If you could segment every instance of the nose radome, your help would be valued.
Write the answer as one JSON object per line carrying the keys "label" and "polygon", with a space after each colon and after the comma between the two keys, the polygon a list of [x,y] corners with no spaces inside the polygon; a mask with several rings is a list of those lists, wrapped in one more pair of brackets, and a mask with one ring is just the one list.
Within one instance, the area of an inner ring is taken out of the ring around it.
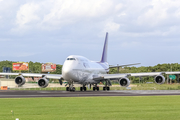
{"label": "nose radome", "polygon": [[63,71],[62,69],[63,74],[66,74],[71,72],[72,70],[70,66],[63,66]]}
{"label": "nose radome", "polygon": [[69,68],[63,68],[63,72],[62,70],[63,74],[66,74],[70,72],[72,70]]}
{"label": "nose radome", "polygon": [[73,70],[76,69],[78,64],[77,65],[77,61],[74,60],[70,61],[72,60],[68,60],[64,62],[66,63],[63,64],[62,73],[63,77],[65,80],[69,80],[74,79],[74,74]]}
{"label": "nose radome", "polygon": [[72,69],[69,67],[63,67],[62,74],[64,79],[67,80],[72,79]]}

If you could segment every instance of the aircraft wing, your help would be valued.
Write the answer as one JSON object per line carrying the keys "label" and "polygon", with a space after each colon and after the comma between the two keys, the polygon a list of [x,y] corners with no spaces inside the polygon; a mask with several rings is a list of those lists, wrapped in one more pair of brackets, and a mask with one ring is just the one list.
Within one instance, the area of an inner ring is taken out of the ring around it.
{"label": "aircraft wing", "polygon": [[105,74],[97,75],[93,76],[93,80],[97,81],[101,81],[102,79],[102,81],[106,80],[106,85],[110,86],[112,85],[110,81],[111,80],[118,80],[118,81],[120,85],[120,86],[124,87],[128,87],[130,85],[130,81],[128,77],[130,76],[139,77],[151,76],[155,77],[154,79],[157,84],[163,84],[165,82],[165,78],[162,74],[165,72],[150,72],[148,73],[135,73],[119,74]]}
{"label": "aircraft wing", "polygon": [[121,78],[133,76],[136,77],[141,77],[156,76],[161,75],[165,72],[149,72],[145,73],[134,73],[120,74],[102,74],[93,76],[93,80],[101,80],[108,79],[112,80]]}
{"label": "aircraft wing", "polygon": [[177,71],[173,72],[166,72],[164,73],[169,75],[170,74],[180,74],[180,71],[175,72]]}
{"label": "aircraft wing", "polygon": [[131,75],[130,76],[138,77],[142,77],[155,76],[160,75],[166,72],[148,72],[144,73],[127,73]]}
{"label": "aircraft wing", "polygon": [[54,74],[45,74],[31,73],[0,73],[0,75],[14,75],[18,76],[19,75],[31,77],[44,77],[45,75],[46,78],[57,79],[62,79],[62,75]]}

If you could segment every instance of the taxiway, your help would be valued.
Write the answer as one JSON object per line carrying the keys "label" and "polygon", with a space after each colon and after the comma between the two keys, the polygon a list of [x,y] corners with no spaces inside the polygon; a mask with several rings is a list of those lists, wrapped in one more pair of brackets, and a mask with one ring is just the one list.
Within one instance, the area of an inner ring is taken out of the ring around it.
{"label": "taxiway", "polygon": [[121,90],[103,91],[89,91],[83,92],[77,91],[73,92],[65,91],[29,91],[23,90],[25,91],[17,90],[10,90],[4,91],[6,90],[0,90],[0,98],[21,98],[38,97],[83,97],[100,96],[149,96],[166,95],[180,95],[180,90]]}

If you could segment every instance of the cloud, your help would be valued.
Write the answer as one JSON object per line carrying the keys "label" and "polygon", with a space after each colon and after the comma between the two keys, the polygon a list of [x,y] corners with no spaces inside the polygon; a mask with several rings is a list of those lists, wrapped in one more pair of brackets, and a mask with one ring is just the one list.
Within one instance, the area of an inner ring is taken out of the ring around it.
{"label": "cloud", "polygon": [[[10,56],[18,56],[17,53],[22,54],[22,56],[29,55],[42,51],[42,54],[35,55],[34,59],[42,60],[46,59],[50,61],[50,57],[43,55],[49,53],[51,57],[55,57],[54,61],[58,61],[60,58],[54,56],[61,56],[62,59],[72,52],[75,53],[84,55],[87,49],[88,57],[96,59],[95,53],[99,51],[98,55],[100,54],[104,40],[105,32],[109,32],[109,37],[110,51],[112,56],[115,49],[115,53],[124,51],[128,54],[131,54],[135,51],[141,53],[146,56],[147,51],[151,51],[148,53],[158,54],[157,51],[162,52],[168,52],[168,47],[175,56],[173,50],[179,51],[179,47],[180,41],[179,42],[180,22],[180,1],[176,0],[171,1],[167,0],[120,0],[90,0],[92,1],[84,0],[45,0],[41,1],[27,0],[18,0],[20,1],[12,0],[5,1],[0,0],[0,36],[1,46],[0,51],[4,51],[6,49],[6,54]],[[113,62],[116,59],[109,59]],[[119,56],[116,60],[120,59]],[[12,51],[14,55],[11,55]],[[137,55],[133,57],[136,58]]]}
{"label": "cloud", "polygon": [[20,7],[20,9],[17,13],[16,19],[17,19],[16,23],[20,26],[30,23],[28,24],[31,24],[31,22],[35,22],[40,20],[40,19],[36,13],[36,12],[39,8],[39,6],[35,4],[31,3],[27,3],[29,4],[26,4]]}
{"label": "cloud", "polygon": [[[75,24],[78,22],[84,21],[88,22],[90,20],[96,19],[101,17],[106,16],[106,14],[110,12],[109,10],[113,7],[113,2],[110,1],[112,0],[101,0],[97,1],[93,0],[92,1],[80,0],[75,0],[77,1],[71,0],[56,0],[52,1],[46,0],[47,1],[39,2],[32,2],[24,4],[23,4],[17,12],[16,19],[17,27],[13,29],[18,29],[18,30],[26,28],[27,29],[34,27],[44,30],[54,30],[62,28],[63,26]],[[44,11],[41,10],[44,9]]]}
{"label": "cloud", "polygon": [[107,21],[104,27],[103,33],[107,32],[114,33],[112,32],[117,32],[119,29],[120,28],[120,24],[118,24],[112,21],[108,21],[108,23]]}
{"label": "cloud", "polygon": [[38,5],[33,3],[29,3],[25,4],[19,7],[21,8],[17,11],[16,20],[15,22],[17,27],[16,28],[12,28],[12,32],[17,32],[21,31],[22,33],[34,26],[36,26],[33,24],[37,24],[40,20],[40,18],[37,12],[40,9]]}
{"label": "cloud", "polygon": [[55,25],[60,24],[63,22],[72,23],[77,21],[81,19],[85,19],[103,16],[104,15],[106,15],[112,4],[113,3],[109,0],[98,0],[100,1],[92,0],[87,2],[86,0],[75,0],[77,1],[72,0],[66,1],[68,0],[60,0],[62,1],[55,0],[52,5],[52,9],[51,9],[49,14],[45,15],[43,23],[44,22],[48,22],[52,24],[54,24],[55,21]]}

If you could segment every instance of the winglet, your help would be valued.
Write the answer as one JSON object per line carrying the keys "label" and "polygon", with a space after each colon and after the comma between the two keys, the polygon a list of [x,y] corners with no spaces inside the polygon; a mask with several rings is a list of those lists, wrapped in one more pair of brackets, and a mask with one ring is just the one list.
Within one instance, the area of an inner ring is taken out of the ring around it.
{"label": "winglet", "polygon": [[100,63],[101,62],[107,62],[107,56],[108,42],[108,31],[106,34],[104,45],[102,56]]}

